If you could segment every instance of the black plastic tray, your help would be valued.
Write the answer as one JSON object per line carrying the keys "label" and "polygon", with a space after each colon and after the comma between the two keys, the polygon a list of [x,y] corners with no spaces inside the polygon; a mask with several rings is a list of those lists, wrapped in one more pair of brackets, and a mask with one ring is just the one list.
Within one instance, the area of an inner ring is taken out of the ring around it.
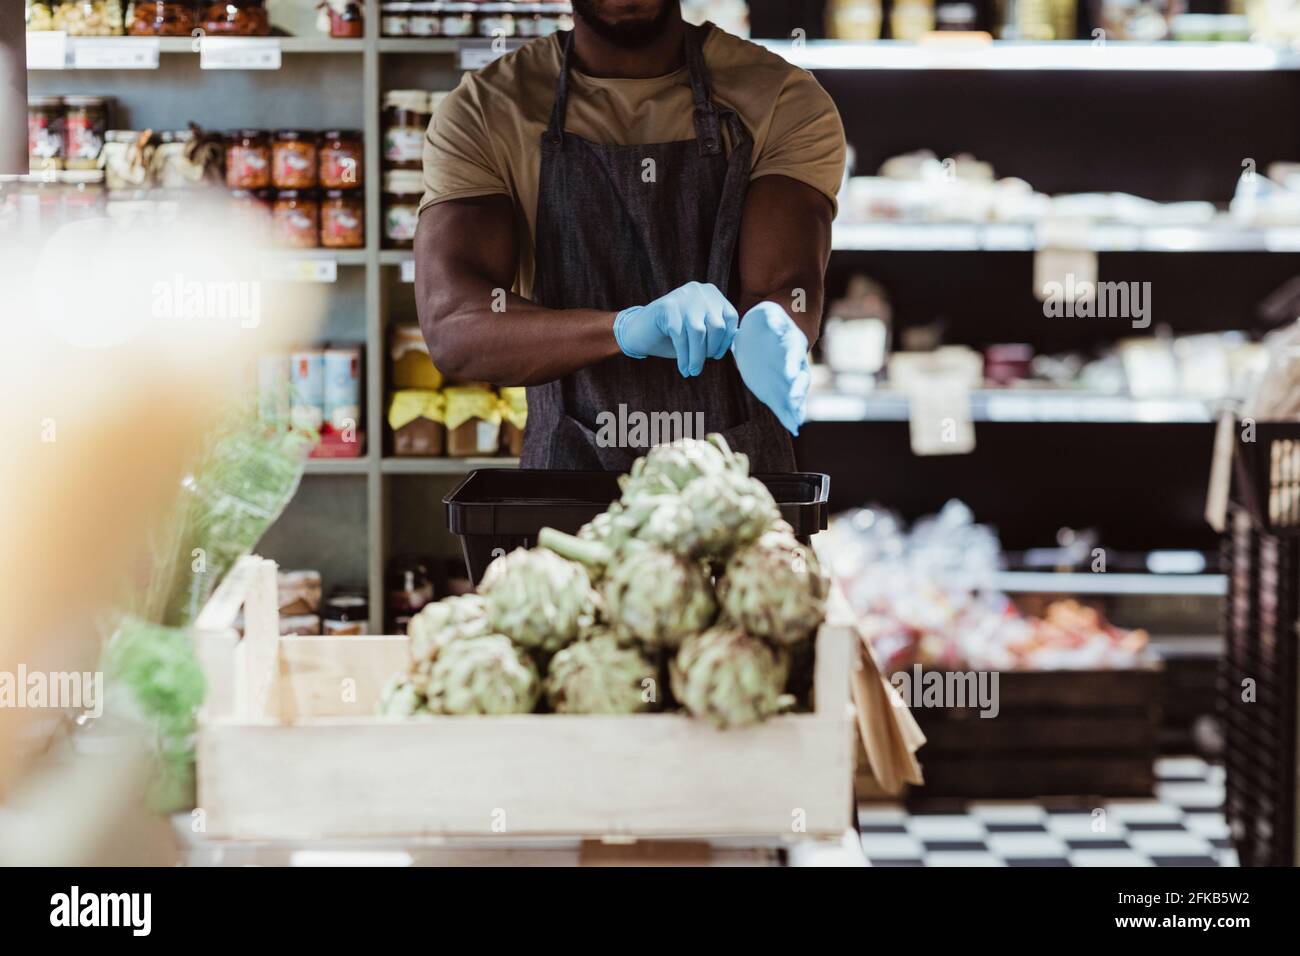
{"label": "black plastic tray", "polygon": [[[532,547],[543,526],[573,533],[619,498],[618,473],[606,472],[511,469],[481,469],[472,472],[444,498],[449,529],[460,537],[469,575],[475,585],[492,559],[518,547]],[[828,525],[829,476],[816,473],[755,475],[773,494],[785,519],[805,542]]]}

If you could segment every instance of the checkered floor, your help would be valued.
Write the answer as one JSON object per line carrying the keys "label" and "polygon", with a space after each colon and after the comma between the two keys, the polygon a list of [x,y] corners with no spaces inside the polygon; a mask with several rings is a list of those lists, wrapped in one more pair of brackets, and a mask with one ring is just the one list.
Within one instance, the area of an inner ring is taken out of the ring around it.
{"label": "checkered floor", "polygon": [[985,802],[876,803],[862,804],[859,810],[863,849],[872,866],[1237,866],[1237,860],[1221,810],[1223,802],[1223,770],[1194,757],[1158,759],[1155,799],[1088,802],[1070,798]]}

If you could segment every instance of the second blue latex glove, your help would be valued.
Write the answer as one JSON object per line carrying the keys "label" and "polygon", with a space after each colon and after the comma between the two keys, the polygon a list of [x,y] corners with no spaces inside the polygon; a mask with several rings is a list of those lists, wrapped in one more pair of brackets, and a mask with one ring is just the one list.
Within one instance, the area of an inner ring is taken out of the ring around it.
{"label": "second blue latex glove", "polygon": [[680,373],[686,378],[699,375],[706,359],[721,359],[731,346],[739,319],[737,311],[715,285],[709,283],[690,282],[643,306],[634,306],[617,313],[613,330],[618,347],[629,357],[640,359],[650,356],[676,358]]}
{"label": "second blue latex glove", "polygon": [[741,320],[732,348],[742,379],[751,392],[774,413],[788,431],[797,435],[805,414],[805,404],[811,378],[807,357],[808,343],[806,336],[780,305],[766,300],[752,307]]}

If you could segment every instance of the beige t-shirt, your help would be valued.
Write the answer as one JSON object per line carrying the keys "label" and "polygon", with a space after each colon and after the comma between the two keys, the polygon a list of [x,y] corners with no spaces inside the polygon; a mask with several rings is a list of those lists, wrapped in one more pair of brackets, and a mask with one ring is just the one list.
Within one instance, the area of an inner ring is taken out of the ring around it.
{"label": "beige t-shirt", "polygon": [[[423,157],[425,191],[420,210],[442,201],[497,194],[509,195],[515,200],[520,259],[516,291],[529,297],[533,285],[534,249],[541,137],[548,123],[562,58],[558,35],[532,41],[476,72],[466,73],[458,87],[442,100],[428,128]],[[812,186],[835,202],[843,171],[845,152],[843,129],[834,103],[811,75],[760,46],[713,27],[702,48],[715,102],[735,112],[754,138],[751,179],[778,173]],[[619,146],[694,139],[692,99],[686,67],[672,73],[650,79],[604,79],[571,71],[565,130],[593,142]]]}

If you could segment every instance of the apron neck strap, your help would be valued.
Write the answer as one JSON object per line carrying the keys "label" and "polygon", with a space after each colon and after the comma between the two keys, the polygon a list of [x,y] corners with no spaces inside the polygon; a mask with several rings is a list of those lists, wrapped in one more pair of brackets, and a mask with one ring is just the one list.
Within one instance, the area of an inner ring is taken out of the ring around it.
{"label": "apron neck strap", "polygon": [[[692,94],[696,137],[701,155],[715,155],[723,152],[718,111],[712,100],[702,48],[710,27],[684,24],[684,50]],[[569,88],[569,81],[574,43],[574,30],[562,33],[562,59],[550,120],[544,136],[545,140],[554,145],[562,145]]]}

